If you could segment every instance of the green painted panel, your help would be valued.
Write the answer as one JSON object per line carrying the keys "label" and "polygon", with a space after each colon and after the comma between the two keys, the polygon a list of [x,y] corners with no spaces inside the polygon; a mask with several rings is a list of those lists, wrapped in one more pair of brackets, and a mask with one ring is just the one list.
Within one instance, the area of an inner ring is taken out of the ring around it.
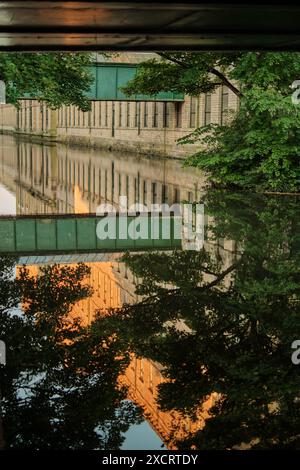
{"label": "green painted panel", "polygon": [[76,236],[76,218],[70,219],[57,219],[57,250],[64,250],[68,251],[77,249]]}
{"label": "green painted panel", "polygon": [[117,97],[117,67],[111,67],[97,67],[97,94],[96,99],[102,99],[115,100]]}
{"label": "green painted panel", "polygon": [[15,236],[14,227],[15,221],[13,220],[5,220],[0,222],[0,241],[1,251],[4,252],[14,252],[15,250]]}
{"label": "green painted panel", "polygon": [[124,94],[121,90],[121,88],[125,86],[130,80],[134,78],[136,71],[136,67],[118,67],[117,70],[117,91],[116,95],[117,99],[121,100],[125,100],[130,98],[135,99],[135,97],[129,97]]}
{"label": "green painted panel", "polygon": [[92,72],[94,76],[95,84],[93,84],[89,93],[88,94],[88,99],[103,100],[129,100],[134,101],[138,100],[149,101],[157,100],[176,101],[184,101],[184,95],[179,93],[167,92],[162,92],[155,96],[143,95],[127,96],[120,90],[136,75],[137,65],[133,64],[121,64],[115,63],[113,64],[99,64],[95,65]]}
{"label": "green painted panel", "polygon": [[29,219],[20,219],[16,221],[16,247],[17,251],[32,251],[36,250],[36,239],[35,220]]}
{"label": "green painted panel", "polygon": [[94,99],[97,95],[97,68],[95,67],[90,67],[89,70],[91,74],[93,77],[93,81],[90,88],[89,92],[87,93],[87,97],[91,99]]}
{"label": "green painted panel", "polygon": [[36,223],[37,239],[37,246],[38,250],[56,250],[56,221],[52,219],[37,219]]}
{"label": "green painted panel", "polygon": [[77,245],[78,249],[83,250],[81,249],[95,250],[97,245],[96,240],[96,225],[95,218],[88,218],[84,219],[79,217],[77,220]]}
{"label": "green painted panel", "polygon": [[[102,217],[97,219],[96,234],[96,236],[98,231],[99,236],[97,236],[97,241],[96,243],[97,249],[102,250],[116,249],[116,239],[112,237],[110,238],[101,239],[100,237],[103,232],[107,232],[109,229],[113,231],[113,236],[116,232],[116,237],[118,236],[117,228],[118,224],[117,219],[116,217],[116,231],[115,233],[114,230],[114,218],[110,219],[110,220],[105,217]],[[101,225],[101,221],[103,221],[102,223]]]}
{"label": "green painted panel", "polygon": [[[155,96],[144,95],[126,96],[121,92],[120,88],[126,85],[135,75],[137,68],[137,64],[103,63],[99,63],[89,68],[93,77],[93,81],[88,92],[86,94],[87,98],[91,100],[127,100],[134,101],[138,100],[143,101],[151,101],[155,100],[162,101],[184,101],[184,95],[179,93],[167,92],[162,92]],[[33,99],[36,97],[25,93],[22,98],[27,99]]]}

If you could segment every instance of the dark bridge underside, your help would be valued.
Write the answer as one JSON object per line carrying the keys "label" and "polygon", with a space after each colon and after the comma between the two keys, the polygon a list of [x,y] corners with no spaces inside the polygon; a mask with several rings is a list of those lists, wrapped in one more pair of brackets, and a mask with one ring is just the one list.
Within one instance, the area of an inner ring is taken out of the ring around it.
{"label": "dark bridge underside", "polygon": [[181,2],[121,1],[117,2],[103,1],[26,1],[0,1],[0,50],[124,50],[128,51],[167,50],[255,50],[262,49],[285,50],[300,50],[300,4],[296,2],[282,2],[282,7],[273,1],[256,1],[219,3],[215,1]]}

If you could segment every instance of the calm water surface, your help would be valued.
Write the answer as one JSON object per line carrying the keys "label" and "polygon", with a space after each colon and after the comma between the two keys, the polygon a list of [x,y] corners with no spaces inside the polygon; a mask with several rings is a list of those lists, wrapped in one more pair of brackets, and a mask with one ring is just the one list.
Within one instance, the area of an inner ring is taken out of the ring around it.
{"label": "calm water surface", "polygon": [[62,146],[42,146],[2,136],[0,142],[0,225],[8,214],[14,216],[93,214],[100,203],[107,202],[118,208],[119,196],[127,196],[129,204],[174,203],[182,201],[205,202],[205,240],[203,249],[196,251],[175,250],[116,253],[59,253],[1,254],[0,301],[0,339],[6,343],[6,365],[0,366],[0,447],[23,448],[145,449],[176,448],[184,449],[273,448],[300,448],[300,375],[292,343],[300,338],[300,213],[298,197],[244,194],[205,189],[203,176],[193,169],[183,169],[180,161],[158,160],[96,150],[68,149]]}

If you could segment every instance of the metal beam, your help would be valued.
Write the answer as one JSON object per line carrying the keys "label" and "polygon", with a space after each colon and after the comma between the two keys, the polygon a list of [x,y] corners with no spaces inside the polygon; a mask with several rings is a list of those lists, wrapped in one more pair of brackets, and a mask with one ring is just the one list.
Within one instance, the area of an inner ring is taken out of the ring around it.
{"label": "metal beam", "polygon": [[171,50],[238,50],[255,49],[300,50],[300,39],[299,22],[300,4],[295,1],[284,2],[280,5],[273,1],[266,0],[262,2],[254,0],[250,2],[240,1],[239,3],[210,1],[169,2],[125,1],[26,1],[0,1],[0,50],[124,50],[128,51]]}

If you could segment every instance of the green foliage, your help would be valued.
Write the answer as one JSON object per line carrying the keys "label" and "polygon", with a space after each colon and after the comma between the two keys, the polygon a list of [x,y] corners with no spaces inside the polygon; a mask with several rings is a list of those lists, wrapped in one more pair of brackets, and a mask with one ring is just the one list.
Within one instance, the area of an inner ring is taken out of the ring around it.
{"label": "green foliage", "polygon": [[198,95],[204,92],[211,92],[217,88],[221,83],[220,78],[210,73],[215,66],[222,69],[231,65],[238,55],[213,52],[206,52],[199,54],[184,52],[179,53],[166,53],[161,55],[161,57],[143,62],[139,65],[136,76],[122,89],[128,95],[137,94],[146,94],[155,95],[160,92],[167,92],[171,91],[191,95]]}
{"label": "green foliage", "polygon": [[214,123],[197,129],[191,134],[179,140],[180,144],[195,143],[199,145],[199,150],[187,160],[186,164],[198,167],[204,170],[213,184],[238,189],[248,189],[262,191],[296,192],[300,190],[300,149],[299,142],[300,114],[299,107],[292,104],[291,97],[292,93],[291,84],[300,77],[300,54],[283,52],[249,52],[237,54],[215,53],[191,53],[163,54],[163,61],[154,60],[142,64],[136,77],[124,90],[131,93],[138,92],[155,94],[160,91],[175,91],[193,95],[214,91],[221,85],[229,86],[239,96],[240,106],[234,116],[228,115],[228,124],[221,126]]}
{"label": "green foliage", "polygon": [[[245,444],[258,449],[299,448],[300,403],[299,398],[300,380],[297,368],[291,361],[291,343],[300,336],[300,222],[299,204],[297,198],[274,197],[210,191],[205,198],[206,211],[212,218],[210,243],[200,252],[149,253],[138,255],[127,255],[125,259],[134,274],[140,278],[138,292],[144,294],[144,299],[136,305],[128,305],[111,314],[116,326],[119,320],[119,334],[126,338],[134,353],[162,364],[164,376],[170,381],[160,383],[158,391],[158,401],[162,410],[176,410],[196,419],[209,396],[216,392],[214,405],[210,410],[204,428],[177,442],[180,449],[195,448],[203,450],[212,449],[231,449]],[[232,243],[231,255],[220,248],[224,238]]]}
{"label": "green foliage", "polygon": [[46,103],[50,108],[59,108],[62,104],[78,106],[81,110],[86,111],[90,109],[90,103],[86,98],[85,94],[90,88],[92,81],[92,77],[88,68],[92,65],[92,59],[91,54],[83,53],[0,53],[0,79],[4,81],[6,85],[6,98],[8,102],[18,106],[18,101],[28,95]]}
{"label": "green foliage", "polygon": [[18,278],[14,278],[15,259],[2,257],[0,263],[2,269],[0,273],[0,337],[7,344],[7,362],[5,366],[0,366],[0,447],[12,448],[51,449],[119,449],[124,439],[123,434],[131,424],[139,422],[139,416],[134,405],[126,400],[126,389],[119,386],[118,377],[129,364],[129,358],[118,339],[101,331],[94,332],[92,326],[84,326],[79,318],[75,318],[72,309],[77,302],[90,296],[91,290],[86,281],[90,269],[84,264],[73,266],[46,266],[41,268],[38,276],[31,275],[27,268],[21,268]]}

